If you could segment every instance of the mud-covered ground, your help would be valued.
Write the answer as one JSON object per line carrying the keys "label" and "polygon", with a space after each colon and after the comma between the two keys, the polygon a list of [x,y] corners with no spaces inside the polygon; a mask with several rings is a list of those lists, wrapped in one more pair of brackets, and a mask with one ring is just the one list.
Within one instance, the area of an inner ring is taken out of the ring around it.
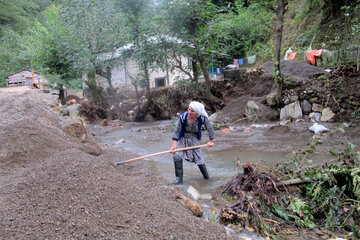
{"label": "mud-covered ground", "polygon": [[0,89],[0,235],[0,239],[233,239],[223,226],[194,216],[190,211],[175,200],[175,195],[179,190],[136,162],[121,166],[114,166],[114,162],[127,159],[131,157],[128,153],[105,149],[98,157],[85,152],[81,142],[63,132],[63,128],[70,120],[61,117],[56,110],[56,97],[23,87]]}
{"label": "mud-covered ground", "polygon": [[[21,87],[0,89],[0,239],[242,239],[229,233],[223,226],[192,215],[191,211],[177,202],[175,196],[180,190],[158,176],[145,165],[136,162],[115,167],[114,162],[129,159],[135,155],[112,148],[102,149],[92,140],[75,138],[76,134],[65,127],[82,121],[59,115],[57,96],[42,93],[38,90]],[[316,69],[297,63],[285,63],[284,69],[290,75],[296,75],[296,80],[288,86],[288,92],[304,98],[317,98],[319,102],[329,106],[336,114],[336,121],[347,121],[352,114],[359,114],[359,97],[358,86],[360,82],[359,75],[341,75],[343,71],[324,79],[311,78],[297,74],[313,74]],[[244,116],[244,103],[253,98],[259,100],[274,89],[271,77],[266,77],[272,66],[264,64],[263,76],[249,74],[246,84],[213,82],[214,100],[205,103],[210,114],[221,109],[224,114],[238,113],[233,120],[240,119]],[[155,119],[169,119],[187,108],[187,101],[194,98],[191,94],[183,95],[177,89],[167,88],[153,91],[155,102],[151,113],[162,113],[161,117],[153,114]],[[264,136],[290,135],[290,138],[296,138],[300,132],[308,132],[309,121],[285,126],[277,126],[264,130]],[[338,142],[352,142],[359,145],[360,133],[357,120],[342,134],[337,134]],[[336,150],[341,145],[329,142],[325,151]],[[123,104],[121,109],[130,109],[133,104],[121,100]],[[255,131],[242,132],[230,132],[228,136],[248,134]],[[128,110],[114,114],[127,118]],[[222,149],[226,149],[227,144],[222,144]],[[332,127],[337,123],[326,123]],[[242,122],[236,122],[241,126]]]}
{"label": "mud-covered ground", "polygon": [[[115,167],[114,162],[128,159],[136,156],[112,148],[102,149],[101,154],[97,156],[96,143],[90,144],[75,138],[71,132],[65,133],[64,129],[69,123],[80,122],[78,120],[60,116],[57,105],[57,97],[24,87],[0,89],[0,239],[242,239],[229,233],[223,226],[192,215],[191,211],[177,202],[174,197],[181,190],[153,173],[149,168],[139,162],[135,162]],[[279,134],[297,136],[291,129],[298,129],[294,132],[309,130],[307,125],[298,124],[288,127],[276,127],[267,129],[263,134],[278,136]],[[339,136],[345,139],[349,137],[359,139],[359,127],[352,127],[344,134]],[[230,135],[241,134],[233,131]]]}

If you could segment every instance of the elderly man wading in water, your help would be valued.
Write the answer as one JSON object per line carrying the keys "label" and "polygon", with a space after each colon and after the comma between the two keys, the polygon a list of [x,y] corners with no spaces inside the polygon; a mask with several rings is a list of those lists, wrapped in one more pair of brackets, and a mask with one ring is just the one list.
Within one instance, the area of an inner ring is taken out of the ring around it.
{"label": "elderly man wading in water", "polygon": [[207,144],[208,147],[214,147],[214,142],[215,136],[214,129],[212,125],[208,119],[208,115],[205,110],[204,106],[201,102],[193,101],[189,103],[188,111],[181,114],[177,121],[175,129],[172,136],[173,143],[170,152],[174,153],[173,157],[175,168],[176,181],[172,183],[176,185],[183,183],[183,159],[190,162],[197,164],[202,174],[205,179],[209,179],[209,177],[205,164],[201,149],[199,148],[195,149],[176,152],[174,151],[178,148],[190,147],[195,146],[200,144],[201,136],[201,128],[204,124],[209,134],[209,140]]}

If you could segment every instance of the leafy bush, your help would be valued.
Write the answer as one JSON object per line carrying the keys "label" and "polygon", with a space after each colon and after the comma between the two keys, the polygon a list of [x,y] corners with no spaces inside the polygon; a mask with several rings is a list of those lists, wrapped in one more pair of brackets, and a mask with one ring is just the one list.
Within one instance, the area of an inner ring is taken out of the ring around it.
{"label": "leafy bush", "polygon": [[[338,153],[330,149],[330,154],[336,158],[328,160],[324,163],[310,165],[312,162],[308,156],[315,151],[318,146],[322,145],[323,138],[330,136],[336,136],[336,132],[344,132],[343,127],[348,127],[347,123],[331,132],[318,136],[314,135],[313,142],[309,144],[307,148],[297,152],[294,157],[290,157],[288,161],[278,164],[278,170],[277,174],[282,176],[283,179],[288,178],[292,179],[297,178],[307,179],[310,182],[302,185],[302,191],[304,199],[308,202],[309,210],[304,216],[308,216],[308,220],[315,221],[331,231],[339,230],[343,228],[349,231],[357,232],[359,224],[360,212],[360,152],[356,150],[355,145],[349,142],[344,144],[344,149]],[[310,225],[302,225],[306,228]]]}

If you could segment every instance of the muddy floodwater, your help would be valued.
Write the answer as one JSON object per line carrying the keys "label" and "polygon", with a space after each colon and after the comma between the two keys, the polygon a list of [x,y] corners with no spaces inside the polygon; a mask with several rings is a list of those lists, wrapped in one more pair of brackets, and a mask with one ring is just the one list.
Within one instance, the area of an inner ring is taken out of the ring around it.
{"label": "muddy floodwater", "polygon": [[[272,166],[277,162],[285,158],[290,153],[305,146],[311,139],[313,134],[307,129],[312,123],[300,124],[289,127],[279,126],[275,123],[270,123],[266,124],[260,124],[231,126],[228,130],[217,130],[215,144],[214,148],[203,148],[203,152],[211,181],[204,180],[198,168],[195,164],[184,162],[184,185],[190,185],[197,189],[202,194],[213,194],[217,188],[221,186],[240,171],[243,163],[250,162],[258,165],[263,168]],[[127,123],[123,125],[119,122],[111,122],[108,126],[104,127],[100,125],[89,125],[89,131],[93,133],[98,143],[104,147],[109,147],[134,153],[134,156],[141,156],[169,150],[171,146],[171,138],[173,129],[174,121],[156,121],[158,122]],[[154,174],[161,176],[165,180],[170,182],[175,179],[172,155],[168,153],[142,160],[143,164],[148,164],[153,170]],[[209,136],[205,133],[201,143],[206,143]],[[316,157],[321,158],[321,153]]]}
{"label": "muddy floodwater", "polygon": [[[242,165],[246,162],[254,163],[262,170],[272,167],[278,162],[288,159],[289,155],[295,151],[303,149],[311,142],[314,135],[309,129],[314,123],[310,122],[300,122],[284,126],[277,123],[257,124],[244,124],[216,130],[215,146],[211,148],[202,148],[206,164],[211,180],[204,180],[197,166],[184,160],[184,181],[181,187],[185,188],[190,185],[199,191],[202,197],[198,200],[204,211],[204,215],[211,211],[211,195],[218,193],[222,186],[232,177],[242,170]],[[112,148],[133,153],[135,157],[166,151],[170,149],[172,142],[171,138],[175,121],[165,121],[133,123],[110,122],[107,127],[97,124],[89,125],[88,129],[94,136],[99,144],[103,149]],[[166,181],[171,182],[175,180],[174,166],[171,153],[167,153],[162,155],[140,160],[152,169],[154,174],[160,176]],[[359,146],[359,139],[356,134],[354,138],[343,135],[326,140],[322,146],[324,150],[315,152],[311,157],[314,163],[325,161],[332,158],[329,152],[330,149],[334,151],[345,142],[350,141]],[[264,239],[244,230],[240,235],[245,238],[256,239]],[[325,126],[331,130],[337,128],[339,124],[328,122]],[[201,144],[207,143],[208,137],[205,130]],[[299,239],[308,239],[305,233]]]}

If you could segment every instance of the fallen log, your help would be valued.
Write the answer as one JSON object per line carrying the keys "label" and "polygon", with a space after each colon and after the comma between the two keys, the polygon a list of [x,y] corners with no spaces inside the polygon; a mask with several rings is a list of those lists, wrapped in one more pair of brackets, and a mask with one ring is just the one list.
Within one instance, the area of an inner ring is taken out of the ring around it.
{"label": "fallen log", "polygon": [[308,178],[301,179],[297,178],[299,179],[293,179],[277,182],[276,185],[279,186],[285,185],[286,186],[291,185],[295,185],[307,183],[311,182],[312,181]]}
{"label": "fallen log", "polygon": [[186,197],[182,194],[179,193],[175,195],[175,199],[182,205],[190,209],[194,216],[201,217],[203,214],[202,210],[199,204],[196,202]]}

